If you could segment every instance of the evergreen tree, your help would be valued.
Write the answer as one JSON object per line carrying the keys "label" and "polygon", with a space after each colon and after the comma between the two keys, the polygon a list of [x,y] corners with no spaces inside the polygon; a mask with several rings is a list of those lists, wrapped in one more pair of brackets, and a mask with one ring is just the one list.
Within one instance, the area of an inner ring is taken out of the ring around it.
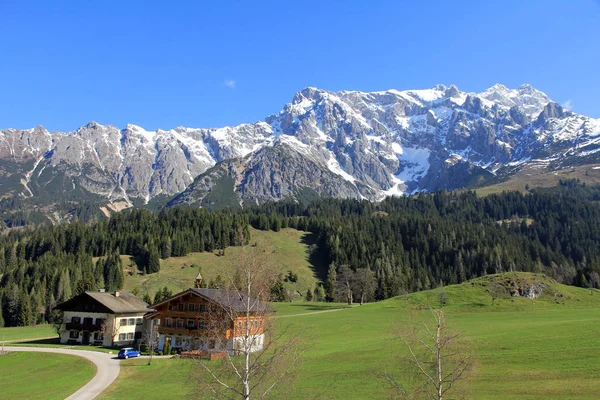
{"label": "evergreen tree", "polygon": [[335,301],[335,295],[337,280],[337,275],[335,263],[331,263],[329,267],[328,272],[326,284],[326,301],[331,302]]}
{"label": "evergreen tree", "polygon": [[305,301],[310,302],[314,301],[313,300],[313,291],[309,288],[306,293],[305,297]]}
{"label": "evergreen tree", "polygon": [[34,322],[32,306],[29,298],[27,295],[23,295],[21,299],[21,303],[20,305],[18,325],[21,326],[28,326],[33,325]]}
{"label": "evergreen tree", "polygon": [[155,273],[160,271],[160,260],[158,250],[154,247],[152,247],[149,251],[148,261],[147,268],[147,273]]}

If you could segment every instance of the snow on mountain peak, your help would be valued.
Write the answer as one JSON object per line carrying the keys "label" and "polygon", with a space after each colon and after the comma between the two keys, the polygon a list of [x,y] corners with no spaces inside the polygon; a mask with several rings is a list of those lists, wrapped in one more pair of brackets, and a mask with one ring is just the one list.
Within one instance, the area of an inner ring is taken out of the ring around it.
{"label": "snow on mountain peak", "polygon": [[536,89],[529,84],[524,84],[516,89],[510,89],[501,84],[496,84],[483,92],[478,94],[479,97],[502,105],[509,108],[516,106],[531,117],[537,117],[551,100],[546,94]]}

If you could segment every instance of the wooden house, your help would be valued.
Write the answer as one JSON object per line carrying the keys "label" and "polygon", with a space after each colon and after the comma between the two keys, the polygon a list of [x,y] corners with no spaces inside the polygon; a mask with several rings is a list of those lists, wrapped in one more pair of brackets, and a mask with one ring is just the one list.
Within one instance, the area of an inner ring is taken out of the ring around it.
{"label": "wooden house", "polygon": [[220,289],[198,288],[188,289],[152,306],[155,311],[147,317],[153,320],[153,327],[158,330],[159,338],[158,350],[163,351],[166,343],[173,349],[185,351],[222,352],[234,353],[246,349],[252,352],[262,349],[264,341],[265,312],[269,306],[257,300],[249,298],[234,291]]}

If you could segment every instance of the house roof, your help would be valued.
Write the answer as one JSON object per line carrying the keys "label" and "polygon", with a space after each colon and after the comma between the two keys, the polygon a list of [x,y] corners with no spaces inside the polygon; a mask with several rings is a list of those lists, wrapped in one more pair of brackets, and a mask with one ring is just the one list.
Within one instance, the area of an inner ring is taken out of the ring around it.
{"label": "house roof", "polygon": [[152,311],[148,308],[148,304],[131,293],[125,292],[118,292],[118,296],[113,292],[86,291],[86,292],[67,301],[58,305],[56,308],[65,311],[69,311],[69,308],[85,300],[81,297],[84,296],[90,298],[108,309],[114,313],[123,313],[146,312]]}
{"label": "house roof", "polygon": [[[183,295],[189,293],[199,296],[212,303],[217,304],[226,309],[229,309],[235,312],[245,312],[248,299],[248,296],[233,290],[206,288],[192,288],[179,293],[161,302],[150,306],[152,308],[167,302]],[[255,299],[250,298],[251,310],[249,311],[274,311],[269,305]]]}

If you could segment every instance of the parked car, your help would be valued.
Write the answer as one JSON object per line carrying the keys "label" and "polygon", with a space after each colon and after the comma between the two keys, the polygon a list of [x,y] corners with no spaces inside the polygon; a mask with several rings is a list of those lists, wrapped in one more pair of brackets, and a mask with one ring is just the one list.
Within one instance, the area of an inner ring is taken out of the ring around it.
{"label": "parked car", "polygon": [[118,354],[118,358],[122,359],[126,359],[132,357],[139,357],[141,353],[139,351],[129,347],[128,348],[124,348],[120,350]]}

